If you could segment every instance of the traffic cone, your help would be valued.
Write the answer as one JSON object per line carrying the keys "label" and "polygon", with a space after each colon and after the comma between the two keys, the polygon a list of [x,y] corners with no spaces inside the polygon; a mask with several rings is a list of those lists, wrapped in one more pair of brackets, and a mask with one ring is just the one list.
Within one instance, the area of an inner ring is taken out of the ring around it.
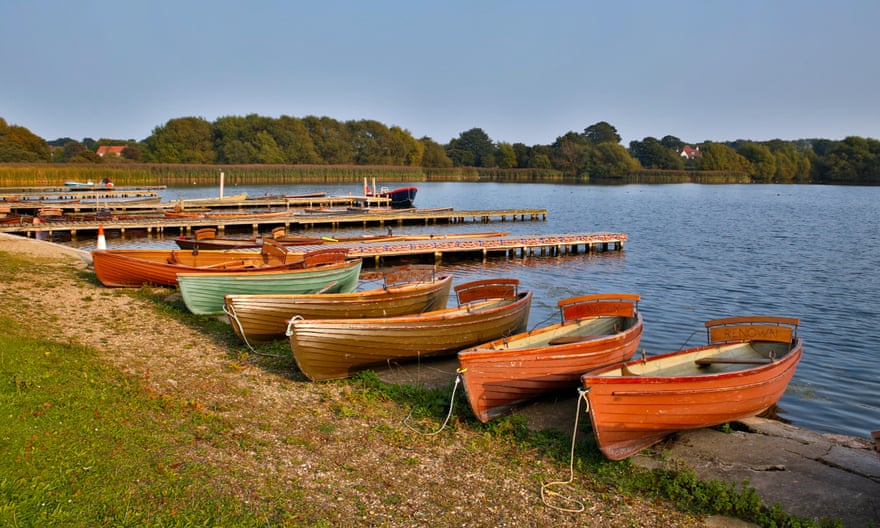
{"label": "traffic cone", "polygon": [[103,228],[103,225],[99,225],[98,231],[97,248],[99,250],[107,250],[106,240]]}

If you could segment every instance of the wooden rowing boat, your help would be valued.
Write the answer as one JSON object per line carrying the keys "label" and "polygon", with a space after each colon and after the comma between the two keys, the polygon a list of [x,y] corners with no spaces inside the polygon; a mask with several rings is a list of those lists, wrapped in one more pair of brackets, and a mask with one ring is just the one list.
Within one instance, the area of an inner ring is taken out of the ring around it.
{"label": "wooden rowing boat", "polygon": [[319,264],[298,269],[288,269],[265,271],[229,271],[221,273],[191,272],[178,273],[177,278],[184,303],[191,312],[198,315],[222,314],[225,302],[224,296],[228,294],[261,294],[272,292],[295,294],[330,293],[345,293],[353,291],[357,286],[362,263],[362,259],[352,259],[339,262]]}
{"label": "wooden rowing boat", "polygon": [[745,316],[706,321],[708,345],[630,361],[614,367],[594,370],[583,375],[581,379],[587,395],[594,436],[603,454],[613,460],[626,458],[678,431],[708,427],[761,414],[780,399],[794,374],[802,354],[803,342],[797,335],[798,319],[768,316]]}
{"label": "wooden rowing boat", "polygon": [[282,269],[304,267],[304,253],[291,251],[280,245],[266,244],[260,252],[250,251],[189,251],[158,249],[96,249],[91,252],[93,267],[100,282],[107,287],[139,287],[145,284],[174,287],[178,285],[177,273],[192,271],[219,273],[226,271],[263,270]]}
{"label": "wooden rowing boat", "polygon": [[639,296],[634,294],[593,294],[561,300],[557,303],[560,310],[561,322],[475,346],[459,352],[458,356],[463,384],[474,415],[483,423],[508,412],[516,406],[550,392],[577,387],[581,375],[587,371],[624,362],[635,354],[642,334],[643,320],[637,308]]}
{"label": "wooden rowing boat", "polygon": [[436,356],[449,355],[474,344],[523,331],[526,327],[532,296],[532,291],[519,292],[517,279],[496,279],[470,282],[455,287],[458,303],[457,307],[411,315],[376,318],[348,319],[291,320],[287,332],[293,354],[300,370],[311,380],[323,380],[347,377],[354,373],[377,365]]}
{"label": "wooden rowing boat", "polygon": [[405,266],[385,273],[383,287],[347,293],[297,294],[225,295],[225,310],[237,335],[246,342],[263,342],[284,338],[289,320],[294,317],[306,319],[327,319],[387,317],[417,313],[446,308],[452,282],[452,275],[434,276],[432,265],[427,273],[423,270],[415,270],[416,266]]}
{"label": "wooden rowing boat", "polygon": [[175,238],[175,243],[182,249],[193,249],[197,247],[204,249],[240,249],[257,248],[262,246],[264,239],[269,238],[284,246],[307,245],[319,245],[329,241],[337,241],[334,239],[311,236],[295,236],[285,235],[285,227],[279,227],[273,228],[271,237],[228,238],[216,236],[217,232],[214,227],[197,229],[192,236],[179,236]]}

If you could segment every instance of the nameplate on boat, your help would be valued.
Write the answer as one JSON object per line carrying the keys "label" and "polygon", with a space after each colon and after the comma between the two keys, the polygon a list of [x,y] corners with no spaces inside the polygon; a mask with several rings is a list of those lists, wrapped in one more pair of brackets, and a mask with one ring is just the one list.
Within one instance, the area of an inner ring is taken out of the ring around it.
{"label": "nameplate on boat", "polygon": [[635,315],[635,305],[630,302],[587,302],[568,305],[561,307],[563,320],[567,321],[577,319],[590,317],[607,316],[632,317]]}
{"label": "nameplate on boat", "polygon": [[714,327],[709,329],[709,338],[711,342],[740,341],[755,340],[760,341],[791,342],[793,330],[788,327],[779,326],[757,325],[741,325],[739,326],[726,326]]}

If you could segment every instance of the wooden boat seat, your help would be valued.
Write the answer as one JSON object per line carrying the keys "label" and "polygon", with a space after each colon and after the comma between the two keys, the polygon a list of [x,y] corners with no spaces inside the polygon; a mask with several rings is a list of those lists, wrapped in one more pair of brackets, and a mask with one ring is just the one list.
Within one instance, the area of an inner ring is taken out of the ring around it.
{"label": "wooden boat seat", "polygon": [[761,364],[770,364],[773,360],[769,358],[755,358],[751,359],[745,358],[734,358],[712,357],[696,359],[695,362],[698,366],[706,366],[716,364],[740,364],[744,365]]}
{"label": "wooden boat seat", "polygon": [[195,239],[198,240],[211,239],[216,238],[216,228],[203,228],[195,231]]}
{"label": "wooden boat seat", "polygon": [[239,259],[239,260],[226,261],[209,265],[202,267],[212,269],[221,268],[225,269],[234,268],[250,267],[256,267],[251,263],[247,261]]}
{"label": "wooden boat seat", "polygon": [[577,335],[575,336],[564,336],[552,339],[548,343],[549,346],[562,345],[576,343],[590,340],[595,338],[597,336],[589,335]]}
{"label": "wooden boat seat", "polygon": [[609,316],[634,317],[637,310],[637,304],[640,299],[639,294],[591,294],[560,300],[557,304],[560,309],[563,322],[590,317]]}
{"label": "wooden boat seat", "polygon": [[505,299],[515,297],[518,293],[519,279],[486,279],[463,284],[455,287],[459,305],[477,301],[495,298]]}
{"label": "wooden boat seat", "polygon": [[307,268],[324,264],[331,264],[344,262],[347,256],[348,250],[344,248],[331,248],[312,251],[309,252],[304,255],[304,266]]}
{"label": "wooden boat seat", "polygon": [[275,228],[271,230],[272,237],[273,239],[277,239],[282,238],[285,236],[285,228],[282,226],[280,226]]}
{"label": "wooden boat seat", "polygon": [[265,261],[268,262],[274,258],[285,264],[289,253],[288,249],[273,239],[264,239],[261,248],[261,255],[263,255]]}

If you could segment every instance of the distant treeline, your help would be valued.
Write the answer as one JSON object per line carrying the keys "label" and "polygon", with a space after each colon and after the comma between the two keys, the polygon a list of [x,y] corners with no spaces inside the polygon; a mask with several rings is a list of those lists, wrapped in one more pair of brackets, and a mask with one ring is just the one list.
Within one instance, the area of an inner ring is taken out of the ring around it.
{"label": "distant treeline", "polygon": [[108,177],[122,184],[170,184],[215,181],[221,170],[234,183],[259,183],[309,181],[358,181],[365,177],[386,181],[452,180],[545,181],[609,183],[716,182],[880,184],[880,141],[852,136],[839,141],[822,139],[716,142],[686,142],[669,135],[659,139],[648,137],[624,147],[615,127],[602,121],[577,132],[567,132],[549,145],[495,142],[480,127],[468,130],[442,145],[427,137],[417,139],[404,129],[369,120],[343,122],[327,117],[266,117],[250,115],[221,117],[212,122],[196,117],[175,118],[155,128],[150,136],[142,140],[60,138],[48,142],[21,126],[11,125],[0,119],[0,185],[55,185],[66,180],[99,180]]}

